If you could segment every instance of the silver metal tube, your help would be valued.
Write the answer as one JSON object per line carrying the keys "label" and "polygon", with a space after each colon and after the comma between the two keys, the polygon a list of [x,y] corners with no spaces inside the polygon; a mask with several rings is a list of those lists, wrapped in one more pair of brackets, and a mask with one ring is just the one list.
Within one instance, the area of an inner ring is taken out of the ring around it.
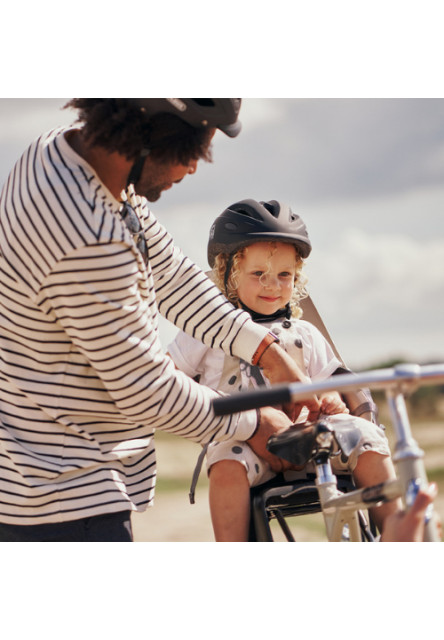
{"label": "silver metal tube", "polygon": [[[393,459],[398,477],[402,487],[402,495],[405,507],[411,506],[405,504],[405,496],[411,491],[412,487],[423,486],[427,486],[427,476],[424,461],[424,453],[419,447],[412,435],[409,419],[404,396],[400,393],[395,393],[389,389],[386,393],[388,404],[396,436],[396,441]],[[439,542],[440,538],[433,518],[430,518],[426,524],[424,540],[430,542]]]}
{"label": "silver metal tube", "polygon": [[333,473],[330,462],[326,462],[328,463],[316,464],[316,477],[317,475],[316,484],[321,485],[328,483],[332,483],[337,484],[336,477]]}
{"label": "silver metal tube", "polygon": [[324,506],[328,509],[332,508],[343,509],[357,509],[364,510],[381,503],[382,501],[394,499],[400,497],[403,487],[398,478],[384,483],[375,487],[367,487],[354,490],[350,492],[333,496],[326,501]]}
{"label": "silver metal tube", "polygon": [[289,383],[291,398],[293,402],[304,399],[316,394],[331,390],[348,391],[364,387],[375,390],[397,389],[399,392],[407,394],[415,390],[418,386],[433,385],[444,382],[444,364],[422,366],[414,365],[399,365],[393,368],[370,371],[356,374],[352,373],[333,376],[326,380],[309,384],[301,383]]}
{"label": "silver metal tube", "polygon": [[419,447],[412,435],[410,423],[404,396],[400,393],[395,393],[391,390],[387,390],[386,396],[394,430],[396,435],[396,440],[395,453],[392,459],[396,462],[407,458],[418,459],[423,459],[424,453]]}

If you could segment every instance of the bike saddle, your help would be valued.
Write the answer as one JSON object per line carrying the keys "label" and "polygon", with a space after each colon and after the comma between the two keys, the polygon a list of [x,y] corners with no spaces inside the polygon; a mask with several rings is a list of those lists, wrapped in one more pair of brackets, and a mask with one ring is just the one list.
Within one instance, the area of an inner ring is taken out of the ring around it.
{"label": "bike saddle", "polygon": [[340,450],[343,461],[346,462],[354,449],[358,445],[360,437],[360,432],[352,425],[329,425],[327,420],[321,420],[315,423],[311,423],[305,426],[299,425],[294,425],[284,432],[271,437],[268,441],[267,448],[273,454],[297,466],[304,466],[313,458],[315,454],[321,450],[328,451],[330,446],[325,449],[319,436],[326,434],[332,434]]}
{"label": "bike saddle", "polygon": [[267,448],[271,453],[297,466],[303,466],[311,460],[316,449],[316,439],[319,431],[318,427],[319,423],[312,423],[307,426],[300,426],[296,425],[281,433],[270,437],[267,444]]}
{"label": "bike saddle", "polygon": [[346,462],[352,452],[358,444],[361,436],[359,431],[353,425],[340,425],[340,427],[336,427],[333,429],[335,438],[342,453],[341,456],[344,462]]}

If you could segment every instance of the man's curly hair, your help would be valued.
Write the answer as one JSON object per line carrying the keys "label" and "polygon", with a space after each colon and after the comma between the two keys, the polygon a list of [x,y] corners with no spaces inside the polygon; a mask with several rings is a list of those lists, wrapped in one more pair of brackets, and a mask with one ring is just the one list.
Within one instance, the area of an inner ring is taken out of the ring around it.
{"label": "man's curly hair", "polygon": [[92,146],[99,146],[111,152],[117,152],[132,161],[139,157],[143,150],[148,149],[152,158],[161,162],[187,165],[193,160],[201,160],[212,161],[210,144],[211,142],[212,130],[208,128],[195,128],[173,114],[160,113],[148,118],[131,99],[117,98],[77,98],[69,101],[64,107],[78,109],[78,117],[75,123],[80,123],[86,140]]}

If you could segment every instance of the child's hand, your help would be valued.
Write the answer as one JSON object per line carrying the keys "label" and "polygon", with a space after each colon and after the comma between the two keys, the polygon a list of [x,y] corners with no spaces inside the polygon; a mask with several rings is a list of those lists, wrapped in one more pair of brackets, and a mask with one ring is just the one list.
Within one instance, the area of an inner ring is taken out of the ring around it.
{"label": "child's hand", "polygon": [[330,391],[320,397],[321,407],[321,413],[329,415],[344,413],[349,413],[349,410],[346,405],[343,401],[339,393],[334,391]]}
{"label": "child's hand", "polygon": [[[266,378],[274,385],[291,382],[295,382],[310,383],[309,378],[301,370],[296,363],[277,343],[273,343],[268,347],[260,358],[259,365],[261,367]],[[283,409],[293,423],[294,423],[304,407],[307,407],[309,413],[308,420],[315,420],[319,415],[320,404],[318,399],[315,395],[295,403],[284,405]]]}

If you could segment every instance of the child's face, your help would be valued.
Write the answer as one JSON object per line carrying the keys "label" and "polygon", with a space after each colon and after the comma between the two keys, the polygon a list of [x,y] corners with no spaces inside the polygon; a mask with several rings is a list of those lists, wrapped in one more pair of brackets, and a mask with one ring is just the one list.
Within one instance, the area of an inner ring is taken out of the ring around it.
{"label": "child's face", "polygon": [[237,292],[240,299],[247,307],[258,313],[269,315],[285,307],[291,298],[296,274],[296,255],[295,248],[291,245],[280,242],[271,244],[267,242],[258,242],[247,247],[239,265],[238,284]]}

